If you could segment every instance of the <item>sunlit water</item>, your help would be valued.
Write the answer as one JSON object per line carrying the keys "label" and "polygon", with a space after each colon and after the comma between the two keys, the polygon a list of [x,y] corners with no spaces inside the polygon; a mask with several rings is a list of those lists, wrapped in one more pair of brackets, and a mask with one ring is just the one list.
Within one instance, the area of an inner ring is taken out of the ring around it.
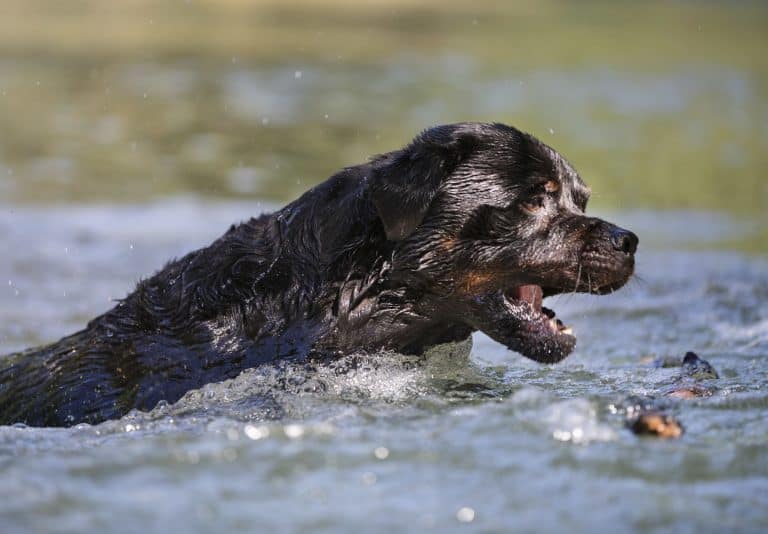
{"label": "sunlit water", "polygon": [[[550,304],[578,332],[578,350],[561,365],[543,366],[526,360],[478,334],[472,346],[441,347],[422,360],[391,355],[353,355],[327,368],[255,369],[227,383],[211,384],[173,404],[99,425],[62,429],[0,427],[0,512],[3,531],[58,530],[79,531],[163,529],[203,531],[250,530],[362,531],[403,529],[518,531],[592,530],[609,524],[614,531],[639,529],[693,532],[768,528],[768,262],[763,258],[712,250],[708,244],[745,233],[744,225],[719,214],[636,212],[609,216],[640,234],[638,278],[615,295],[601,297],[561,296]],[[137,206],[4,207],[0,212],[0,274],[0,354],[55,339],[78,328],[170,258],[207,243],[233,223],[270,207],[254,203],[220,203],[177,197]],[[621,403],[630,395],[653,396],[672,383],[679,369],[651,367],[647,357],[679,356],[694,349],[720,372],[715,395],[704,399],[663,401],[687,429],[680,441],[636,437],[625,429]]]}
{"label": "sunlit water", "polygon": [[270,67],[224,62],[119,62],[75,68],[67,64],[0,59],[0,131],[8,132],[0,143],[0,195],[8,201],[144,200],[162,194],[224,195],[288,201],[341,167],[365,161],[371,154],[397,149],[429,125],[467,120],[501,121],[529,131],[565,154],[595,190],[594,201],[601,205],[702,206],[763,216],[768,194],[764,178],[768,141],[766,91],[760,77],[751,71],[707,63],[648,72],[597,65],[575,68],[538,66],[489,70],[486,64],[461,55],[446,54],[436,58],[416,56],[402,61],[392,60],[368,67],[289,62]]}

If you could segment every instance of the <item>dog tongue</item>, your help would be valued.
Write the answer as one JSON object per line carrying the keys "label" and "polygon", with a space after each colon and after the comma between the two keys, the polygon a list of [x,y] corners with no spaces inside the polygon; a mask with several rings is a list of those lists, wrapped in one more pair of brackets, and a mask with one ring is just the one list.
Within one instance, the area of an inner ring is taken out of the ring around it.
{"label": "dog tongue", "polygon": [[512,292],[515,298],[530,303],[535,310],[540,312],[542,307],[543,292],[540,286],[536,285],[525,285],[515,288]]}

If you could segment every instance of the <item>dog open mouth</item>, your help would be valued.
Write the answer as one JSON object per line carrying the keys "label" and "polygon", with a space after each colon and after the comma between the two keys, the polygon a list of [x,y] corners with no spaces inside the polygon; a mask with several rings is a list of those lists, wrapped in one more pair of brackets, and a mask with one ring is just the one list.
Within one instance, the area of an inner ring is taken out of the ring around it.
{"label": "dog open mouth", "polygon": [[545,363],[553,363],[561,360],[573,350],[576,340],[571,327],[567,326],[558,318],[553,310],[542,306],[542,302],[544,294],[542,287],[535,285],[523,285],[504,291],[503,295],[507,310],[514,318],[518,326],[516,350],[527,357]]}
{"label": "dog open mouth", "polygon": [[525,285],[516,287],[509,291],[505,292],[505,299],[527,303],[531,307],[533,311],[539,314],[541,320],[546,322],[547,325],[553,332],[573,336],[573,329],[563,324],[561,320],[556,318],[556,313],[552,310],[542,306],[543,295],[543,291],[541,287],[537,285]]}

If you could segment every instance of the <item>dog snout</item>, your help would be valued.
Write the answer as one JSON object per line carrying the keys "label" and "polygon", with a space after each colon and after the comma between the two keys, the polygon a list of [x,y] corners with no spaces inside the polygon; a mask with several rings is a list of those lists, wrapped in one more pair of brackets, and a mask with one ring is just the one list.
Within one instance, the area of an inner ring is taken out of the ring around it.
{"label": "dog snout", "polygon": [[633,255],[636,251],[638,245],[639,239],[633,232],[617,227],[616,227],[611,230],[610,239],[612,244],[615,249],[629,255]]}

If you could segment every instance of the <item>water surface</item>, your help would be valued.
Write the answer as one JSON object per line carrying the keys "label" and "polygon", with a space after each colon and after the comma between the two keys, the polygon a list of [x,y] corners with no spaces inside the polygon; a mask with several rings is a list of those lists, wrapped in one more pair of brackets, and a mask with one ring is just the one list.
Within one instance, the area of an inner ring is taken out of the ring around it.
{"label": "water surface", "polygon": [[[763,258],[710,249],[706,243],[745,231],[742,225],[727,217],[705,213],[637,212],[607,215],[642,236],[637,278],[623,291],[606,297],[560,296],[552,304],[579,335],[577,351],[560,365],[542,367],[477,334],[473,347],[442,348],[421,362],[393,355],[351,355],[332,368],[250,371],[233,380],[188,393],[179,403],[98,425],[64,429],[0,428],[0,514],[9,530],[181,529],[328,530],[454,529],[466,522],[480,530],[590,530],[609,523],[619,530],[758,530],[768,524],[768,362],[768,262]],[[122,207],[95,204],[54,208],[17,207],[0,211],[0,233],[11,254],[0,257],[0,272],[8,273],[0,300],[0,353],[53,339],[79,328],[167,258],[208,242],[231,223],[269,207],[255,203],[212,202],[185,197]],[[714,395],[706,399],[664,401],[687,429],[680,441],[637,438],[624,427],[623,403],[629,395],[658,396],[680,371],[647,365],[648,358],[681,355],[694,349],[721,373]]]}

